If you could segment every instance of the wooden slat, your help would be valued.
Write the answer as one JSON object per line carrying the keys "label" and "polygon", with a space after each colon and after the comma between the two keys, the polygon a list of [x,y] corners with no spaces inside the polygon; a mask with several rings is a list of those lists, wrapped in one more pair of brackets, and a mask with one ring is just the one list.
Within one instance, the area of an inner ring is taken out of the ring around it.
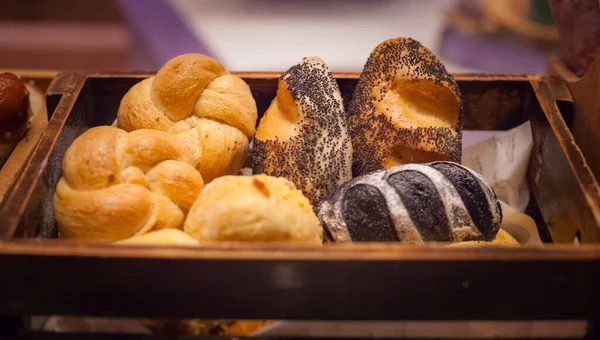
{"label": "wooden slat", "polygon": [[256,319],[379,320],[411,319],[424,320],[463,320],[586,319],[600,316],[597,306],[600,301],[600,276],[596,275],[600,260],[598,247],[559,251],[496,249],[401,249],[370,252],[343,251],[336,247],[322,251],[294,249],[268,250],[217,250],[172,248],[120,249],[105,251],[63,246],[61,253],[50,256],[33,255],[37,252],[47,253],[49,248],[38,245],[36,250],[20,249],[18,253],[0,255],[0,265],[7,274],[0,282],[0,290],[10,293],[0,295],[0,314],[25,315],[65,315],[131,317],[179,317]]}

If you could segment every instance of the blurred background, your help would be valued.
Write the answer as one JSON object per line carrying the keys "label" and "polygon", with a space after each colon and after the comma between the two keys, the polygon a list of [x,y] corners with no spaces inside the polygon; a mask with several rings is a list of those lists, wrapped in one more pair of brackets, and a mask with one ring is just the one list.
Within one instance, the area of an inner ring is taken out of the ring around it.
{"label": "blurred background", "polygon": [[3,0],[0,15],[0,68],[126,70],[155,70],[172,57],[187,52],[204,53],[217,58],[232,71],[283,71],[305,56],[319,56],[335,71],[361,71],[370,52],[380,42],[390,37],[406,36],[415,38],[434,51],[452,72],[517,73],[544,73],[547,55],[558,55],[558,37],[546,0],[115,0],[93,1],[67,0]]}

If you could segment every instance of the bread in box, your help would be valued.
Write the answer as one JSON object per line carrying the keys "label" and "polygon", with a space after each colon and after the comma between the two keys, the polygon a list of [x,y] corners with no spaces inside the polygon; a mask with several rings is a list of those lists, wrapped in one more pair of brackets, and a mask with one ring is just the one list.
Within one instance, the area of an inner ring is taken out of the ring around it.
{"label": "bread in box", "polygon": [[[240,241],[287,242],[297,244],[322,245],[324,229],[330,241],[378,241],[417,244],[430,241],[453,242],[467,241],[493,243],[498,234],[503,238],[494,244],[512,243],[500,228],[502,213],[494,190],[477,174],[457,164],[461,155],[462,104],[456,83],[430,51],[412,39],[399,38],[385,41],[375,48],[368,60],[346,113],[336,81],[323,61],[317,58],[306,58],[282,74],[275,97],[262,118],[255,135],[257,109],[249,87],[243,80],[231,74],[215,59],[196,54],[181,55],[168,62],[153,76],[133,86],[122,99],[118,112],[117,127],[94,127],[76,139],[65,154],[62,178],[57,185],[54,204],[61,237],[108,241],[123,245],[141,244],[194,246],[206,242]],[[225,333],[245,336],[243,329],[256,331],[265,321],[249,323],[213,320],[188,320],[174,327],[194,333]],[[252,158],[254,176],[239,176],[252,137],[255,147]],[[170,327],[168,321],[148,322],[150,328],[160,331]]]}

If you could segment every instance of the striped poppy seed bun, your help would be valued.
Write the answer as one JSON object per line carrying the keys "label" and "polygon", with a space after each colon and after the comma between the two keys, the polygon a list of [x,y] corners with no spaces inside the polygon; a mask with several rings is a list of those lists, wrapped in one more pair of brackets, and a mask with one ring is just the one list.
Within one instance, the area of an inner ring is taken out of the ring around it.
{"label": "striped poppy seed bun", "polygon": [[459,162],[461,158],[462,122],[462,104],[460,92],[456,82],[433,53],[417,41],[409,38],[398,38],[384,41],[375,48],[370,55],[362,72],[349,106],[349,111],[353,151],[353,171],[356,176],[402,164],[448,161]]}
{"label": "striped poppy seed bun", "polygon": [[343,183],[351,178],[352,146],[347,128],[347,119],[338,85],[325,63],[320,58],[305,58],[281,75],[276,96],[260,121],[253,143],[253,173],[258,174],[263,173],[268,175],[286,178],[295,184],[313,204]]}
{"label": "striped poppy seed bun", "polygon": [[327,236],[330,240],[342,242],[400,242],[408,244],[417,244],[434,241],[441,242],[458,242],[475,240],[492,241],[498,232],[502,219],[502,213],[500,204],[494,191],[478,174],[456,163],[450,162],[434,162],[426,164],[410,164],[377,171],[355,178],[345,183],[323,201],[317,209],[317,214],[323,225]]}

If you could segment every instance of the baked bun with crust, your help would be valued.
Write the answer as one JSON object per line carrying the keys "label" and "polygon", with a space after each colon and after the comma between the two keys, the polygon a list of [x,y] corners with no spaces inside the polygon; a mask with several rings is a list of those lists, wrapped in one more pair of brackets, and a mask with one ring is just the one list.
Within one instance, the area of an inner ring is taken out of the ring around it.
{"label": "baked bun with crust", "polygon": [[59,180],[54,197],[55,215],[61,237],[90,240],[115,241],[165,228],[182,228],[185,216],[204,186],[203,180],[196,168],[197,164],[190,150],[176,136],[160,131],[143,129],[128,133],[117,128],[106,126],[100,126],[88,130],[76,139],[66,152],[63,161],[63,177]]}
{"label": "baked bun with crust", "polygon": [[286,242],[304,244],[322,244],[323,236],[323,230],[308,199],[295,187],[293,183],[284,178],[273,177],[262,174],[250,176],[226,176],[219,178],[208,184],[200,194],[190,210],[184,225],[184,231],[201,242],[230,241],[263,242]]}
{"label": "baked bun with crust", "polygon": [[358,82],[349,107],[349,111],[353,152],[353,172],[355,177],[372,171],[410,163],[423,163],[435,161],[447,161],[460,162],[462,145],[462,104],[460,92],[456,82],[432,52],[415,40],[408,38],[398,38],[384,41],[376,47],[370,55]]}
{"label": "baked bun with crust", "polygon": [[169,61],[153,76],[142,81],[131,88],[122,99],[118,113],[117,126],[129,132],[140,129],[153,129],[178,134],[184,133],[188,143],[200,146],[197,157],[201,158],[199,171],[207,183],[216,178],[224,175],[237,174],[243,165],[249,141],[255,131],[257,116],[257,108],[249,87],[241,78],[230,74],[217,60],[200,54],[184,54]]}
{"label": "baked bun with crust", "polygon": [[345,112],[339,88],[329,69],[320,58],[305,58],[281,75],[276,96],[260,121],[253,143],[253,173],[261,173],[286,178],[294,183],[314,204],[338,186],[351,178],[352,146],[347,127],[347,116]]}
{"label": "baked bun with crust", "polygon": [[0,167],[4,163],[19,141],[26,133],[30,125],[30,118],[32,115],[32,111],[30,107],[29,92],[24,82],[17,76],[8,72],[0,73]]}

